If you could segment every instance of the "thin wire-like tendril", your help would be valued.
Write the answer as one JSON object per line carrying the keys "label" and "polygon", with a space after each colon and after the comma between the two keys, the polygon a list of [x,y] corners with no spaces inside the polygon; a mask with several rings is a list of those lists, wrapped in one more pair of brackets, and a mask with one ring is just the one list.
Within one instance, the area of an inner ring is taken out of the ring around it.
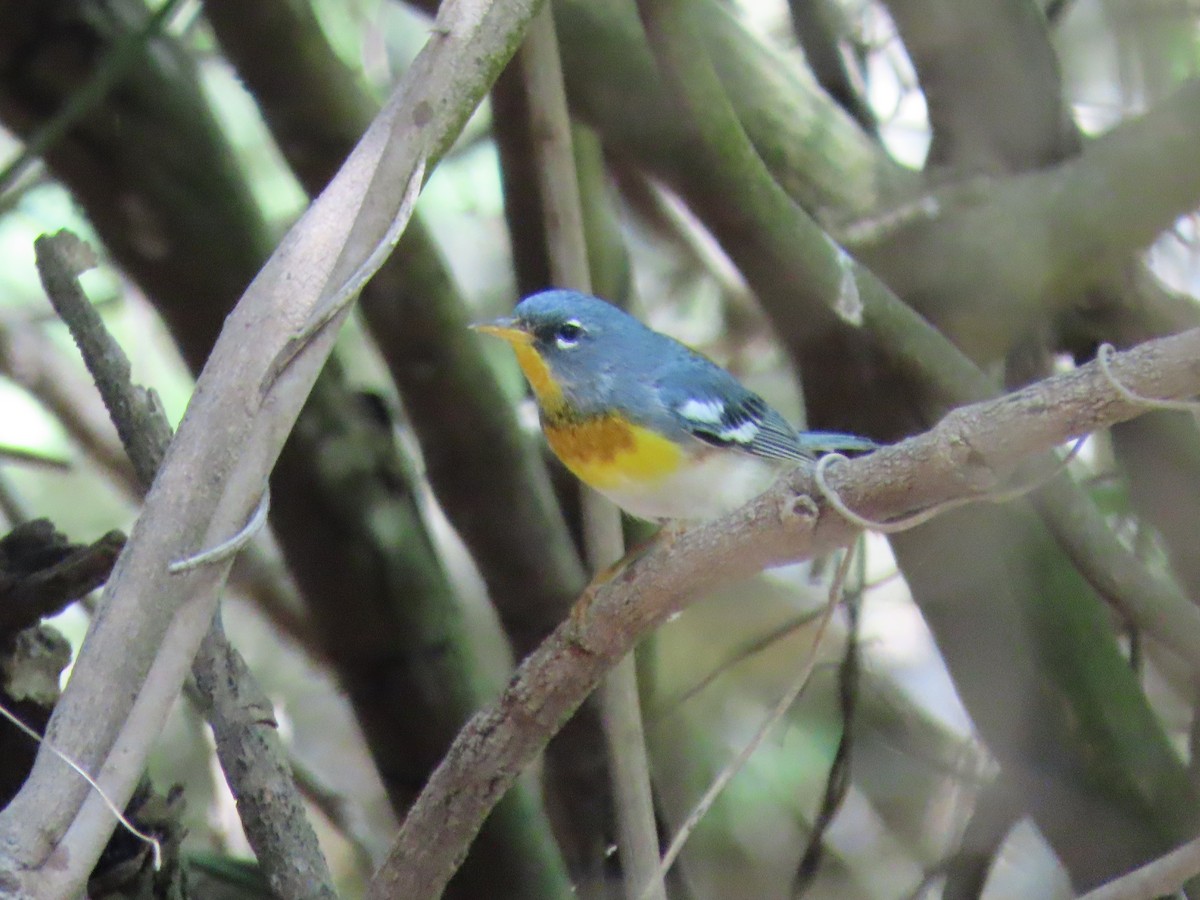
{"label": "thin wire-like tendril", "polygon": [[74,770],[98,795],[113,815],[127,831],[150,846],[152,850],[153,866],[156,872],[162,869],[162,848],[158,839],[142,831],[132,824],[98,784],[83,768],[18,718],[2,704],[0,704],[0,715],[37,743],[43,746]]}
{"label": "thin wire-like tendril", "polygon": [[1028,484],[1016,486],[1012,488],[959,498],[940,503],[901,519],[887,522],[880,522],[863,517],[849,508],[827,480],[825,472],[833,461],[849,462],[848,458],[838,453],[825,454],[817,462],[814,472],[814,480],[824,499],[842,516],[862,529],[885,533],[895,533],[911,529],[949,510],[972,503],[981,502],[1003,503],[1015,499],[1041,487],[1062,472],[1079,453],[1087,436],[1077,438],[1071,449],[1052,471]]}
{"label": "thin wire-like tendril", "polygon": [[1111,360],[1117,351],[1111,343],[1103,343],[1097,348],[1096,361],[1102,374],[1118,394],[1131,403],[1158,409],[1184,411],[1200,417],[1200,402],[1151,398],[1133,392],[1120,381],[1111,370]]}
{"label": "thin wire-like tendril", "polygon": [[270,506],[270,498],[269,489],[265,489],[254,511],[245,526],[231,537],[217,545],[188,557],[172,562],[168,567],[168,573],[177,574],[192,570],[201,566],[227,559],[243,549],[266,524]]}

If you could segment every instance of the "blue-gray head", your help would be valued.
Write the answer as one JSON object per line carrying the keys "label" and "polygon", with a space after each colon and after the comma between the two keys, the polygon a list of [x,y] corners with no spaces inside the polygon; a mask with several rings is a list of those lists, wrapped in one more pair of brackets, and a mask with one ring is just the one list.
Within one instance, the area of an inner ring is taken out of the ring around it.
{"label": "blue-gray head", "polygon": [[520,364],[544,409],[561,405],[565,394],[568,400],[598,399],[615,370],[636,367],[639,358],[645,367],[653,354],[646,354],[655,340],[665,340],[631,316],[603,300],[571,290],[549,290],[527,297],[515,307],[513,315],[485,325],[477,326],[477,330],[503,338],[513,346]]}
{"label": "blue-gray head", "polygon": [[601,299],[570,290],[549,290],[529,296],[516,306],[512,319],[516,327],[530,334],[539,351],[549,359],[569,356],[576,358],[599,345],[609,353],[630,339],[638,339],[650,331],[638,321],[615,306]]}

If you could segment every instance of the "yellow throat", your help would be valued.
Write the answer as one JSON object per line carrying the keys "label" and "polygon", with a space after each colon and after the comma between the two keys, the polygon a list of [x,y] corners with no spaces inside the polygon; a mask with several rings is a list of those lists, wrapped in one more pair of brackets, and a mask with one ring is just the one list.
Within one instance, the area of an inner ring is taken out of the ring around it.
{"label": "yellow throat", "polygon": [[539,405],[545,412],[552,412],[562,408],[564,401],[562,390],[552,375],[549,367],[533,346],[533,336],[520,328],[495,325],[475,325],[473,330],[501,338],[511,345],[522,372],[532,387]]}

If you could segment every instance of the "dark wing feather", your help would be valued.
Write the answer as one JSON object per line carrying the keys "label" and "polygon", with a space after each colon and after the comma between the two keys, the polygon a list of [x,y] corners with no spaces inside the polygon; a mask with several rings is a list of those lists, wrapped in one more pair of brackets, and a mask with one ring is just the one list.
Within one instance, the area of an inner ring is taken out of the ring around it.
{"label": "dark wing feather", "polygon": [[716,427],[699,423],[691,428],[694,435],[715,446],[737,448],[765,458],[783,460],[805,460],[813,458],[813,454],[805,450],[798,441],[796,431],[760,397],[747,391],[743,397],[725,398],[723,419]]}
{"label": "dark wing feather", "polygon": [[669,379],[657,385],[660,398],[670,410],[678,425],[703,442],[719,447],[738,449],[764,458],[782,460],[811,460],[815,455],[800,443],[795,429],[760,397],[744,387],[727,372],[702,357],[694,357],[671,368]]}

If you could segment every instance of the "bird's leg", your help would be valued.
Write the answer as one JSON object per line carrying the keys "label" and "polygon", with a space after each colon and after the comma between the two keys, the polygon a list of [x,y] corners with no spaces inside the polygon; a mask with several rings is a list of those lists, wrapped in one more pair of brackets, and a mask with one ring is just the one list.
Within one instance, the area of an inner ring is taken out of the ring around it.
{"label": "bird's leg", "polygon": [[600,588],[622,576],[640,559],[653,549],[660,547],[667,549],[686,531],[689,524],[686,520],[674,519],[661,520],[661,527],[648,539],[638,544],[625,553],[620,559],[603,569],[594,576],[570,610],[569,619],[573,630],[577,633],[583,628],[592,602]]}

